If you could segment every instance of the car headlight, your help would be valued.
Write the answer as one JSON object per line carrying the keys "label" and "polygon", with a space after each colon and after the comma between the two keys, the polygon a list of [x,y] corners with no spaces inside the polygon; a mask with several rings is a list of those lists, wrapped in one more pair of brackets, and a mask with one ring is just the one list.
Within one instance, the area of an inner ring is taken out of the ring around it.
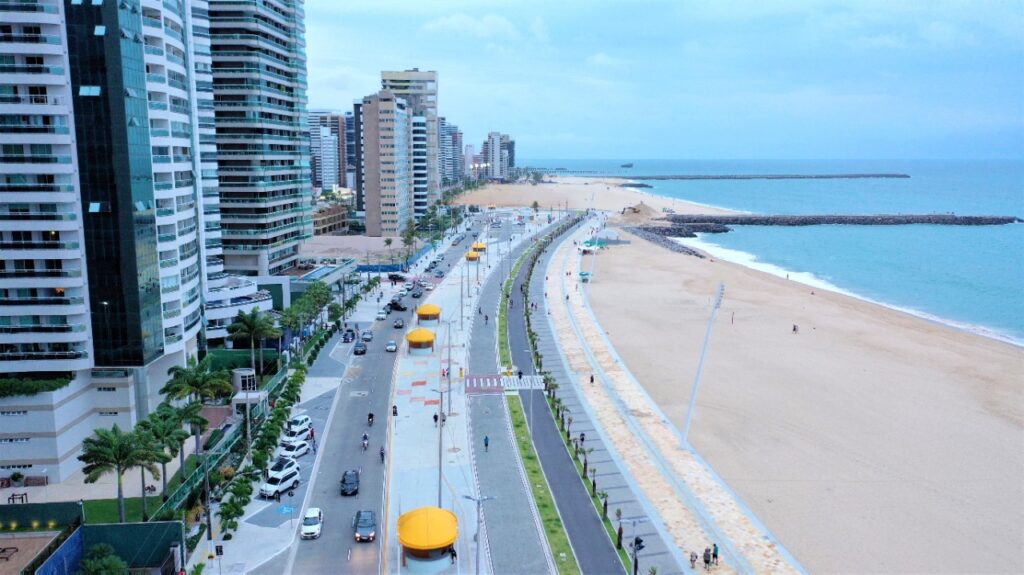
{"label": "car headlight", "polygon": [[375,537],[375,531],[371,531],[368,536],[372,538]]}

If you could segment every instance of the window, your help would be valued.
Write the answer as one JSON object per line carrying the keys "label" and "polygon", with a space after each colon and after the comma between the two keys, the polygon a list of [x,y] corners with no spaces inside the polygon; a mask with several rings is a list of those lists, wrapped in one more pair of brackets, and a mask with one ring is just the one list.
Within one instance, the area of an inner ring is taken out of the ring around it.
{"label": "window", "polygon": [[23,416],[27,415],[28,411],[26,410],[15,410],[11,411],[0,411],[0,417],[7,416]]}
{"label": "window", "polygon": [[106,387],[97,387],[97,391],[104,392],[115,392],[117,388],[113,387],[109,387],[105,386]]}
{"label": "window", "polygon": [[117,416],[119,412],[113,411],[100,411],[99,414],[101,416]]}
{"label": "window", "polygon": [[97,86],[90,86],[82,85],[79,89],[79,96],[99,96],[101,93],[101,87]]}
{"label": "window", "polygon": [[96,25],[94,28],[94,36],[104,36],[106,32],[106,26],[102,25]]}
{"label": "window", "polygon": [[0,438],[0,443],[28,443],[30,438],[26,437],[16,437],[12,438]]}

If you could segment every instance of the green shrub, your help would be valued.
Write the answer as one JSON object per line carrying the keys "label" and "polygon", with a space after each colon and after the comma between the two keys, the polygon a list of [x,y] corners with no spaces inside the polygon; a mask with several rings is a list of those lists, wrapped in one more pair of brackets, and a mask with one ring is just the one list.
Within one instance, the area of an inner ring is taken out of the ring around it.
{"label": "green shrub", "polygon": [[70,384],[71,378],[38,379],[5,377],[7,378],[0,378],[0,398],[4,397],[19,396],[31,396],[40,393],[55,391],[64,387]]}

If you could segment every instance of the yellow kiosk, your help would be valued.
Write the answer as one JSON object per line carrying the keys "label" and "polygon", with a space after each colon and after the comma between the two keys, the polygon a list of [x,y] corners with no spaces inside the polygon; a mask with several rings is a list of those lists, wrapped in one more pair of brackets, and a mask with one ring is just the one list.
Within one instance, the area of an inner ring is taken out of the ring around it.
{"label": "yellow kiosk", "polygon": [[410,355],[428,355],[432,354],[434,347],[435,335],[433,331],[423,328],[417,328],[412,330],[406,335],[406,339],[409,345],[409,351]]}
{"label": "yellow kiosk", "polygon": [[419,325],[426,327],[434,327],[438,326],[441,313],[441,308],[436,305],[427,303],[419,306],[416,311]]}
{"label": "yellow kiosk", "polygon": [[458,519],[451,511],[431,506],[426,506],[411,511],[400,516],[397,525],[397,535],[402,548],[402,566],[408,568],[410,572],[423,573],[436,573],[451,567],[451,550],[458,537]]}

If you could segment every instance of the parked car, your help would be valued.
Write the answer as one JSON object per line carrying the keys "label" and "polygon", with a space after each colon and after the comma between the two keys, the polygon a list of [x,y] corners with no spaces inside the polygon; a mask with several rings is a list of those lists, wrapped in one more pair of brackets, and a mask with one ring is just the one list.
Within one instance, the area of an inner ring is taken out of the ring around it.
{"label": "parked car", "polygon": [[436,272],[435,273],[435,277],[438,278],[443,278],[444,276],[444,275],[443,271],[439,270]]}
{"label": "parked car", "polygon": [[289,430],[308,430],[311,426],[311,418],[307,415],[298,415],[289,420],[287,428]]}
{"label": "parked car", "polygon": [[385,350],[388,352],[397,352],[398,348],[398,343],[394,340],[388,340],[388,341],[385,346]]}
{"label": "parked car", "polygon": [[346,329],[343,333],[342,339],[343,343],[350,343],[354,341],[356,336],[354,330],[350,329]]}
{"label": "parked car", "polygon": [[369,510],[361,510],[356,513],[353,519],[354,538],[356,542],[371,541],[375,540],[375,532],[376,524],[374,512]]}
{"label": "parked car", "polygon": [[280,477],[290,472],[294,471],[298,472],[300,469],[299,464],[295,460],[290,458],[280,457],[274,463],[268,471],[268,477]]}
{"label": "parked car", "polygon": [[382,309],[383,310],[378,311],[376,315],[376,320],[386,320],[388,315],[388,313],[386,310]]}
{"label": "parked car", "polygon": [[427,283],[427,284],[423,286],[423,289],[427,291],[432,291],[434,288],[433,284]]}
{"label": "parked car", "polygon": [[295,459],[307,454],[311,451],[311,445],[306,441],[297,441],[295,442],[289,443],[283,446],[278,453],[280,457],[285,457]]}
{"label": "parked car", "polygon": [[428,281],[423,279],[421,279],[416,282],[419,287],[425,287],[429,285],[433,285]]}
{"label": "parked car", "polygon": [[417,289],[413,291],[410,294],[412,298],[421,298],[423,294],[423,292],[421,289]]}
{"label": "parked car", "polygon": [[271,498],[295,488],[300,484],[300,476],[297,468],[278,476],[272,476],[265,481],[261,486],[259,492],[262,497]]}
{"label": "parked car", "polygon": [[412,289],[413,288],[413,284],[411,282],[407,282],[403,285],[403,289],[406,291],[408,291]]}
{"label": "parked car", "polygon": [[323,523],[323,514],[321,508],[311,507],[306,512],[302,524],[300,535],[302,539],[317,539],[321,536]]}
{"label": "parked car", "polygon": [[387,277],[390,281],[403,282],[407,279],[403,275],[396,273],[389,273]]}
{"label": "parked car", "polygon": [[396,329],[402,329],[405,327],[405,323],[403,319],[401,318],[397,318],[392,326]]}
{"label": "parked car", "polygon": [[344,496],[357,495],[359,490],[359,472],[356,470],[349,470],[344,472],[340,482],[340,493]]}
{"label": "parked car", "polygon": [[399,311],[407,311],[408,307],[403,304],[399,301],[393,301],[389,303],[390,310]]}
{"label": "parked car", "polygon": [[361,335],[361,339],[365,342],[369,342],[373,340],[373,334],[371,330],[364,330]]}
{"label": "parked car", "polygon": [[368,349],[366,344],[361,341],[356,342],[353,348],[353,355],[365,355]]}
{"label": "parked car", "polygon": [[311,430],[310,426],[305,428],[291,430],[287,430],[282,437],[282,443],[287,440],[293,440],[297,441],[308,440],[311,434]]}

